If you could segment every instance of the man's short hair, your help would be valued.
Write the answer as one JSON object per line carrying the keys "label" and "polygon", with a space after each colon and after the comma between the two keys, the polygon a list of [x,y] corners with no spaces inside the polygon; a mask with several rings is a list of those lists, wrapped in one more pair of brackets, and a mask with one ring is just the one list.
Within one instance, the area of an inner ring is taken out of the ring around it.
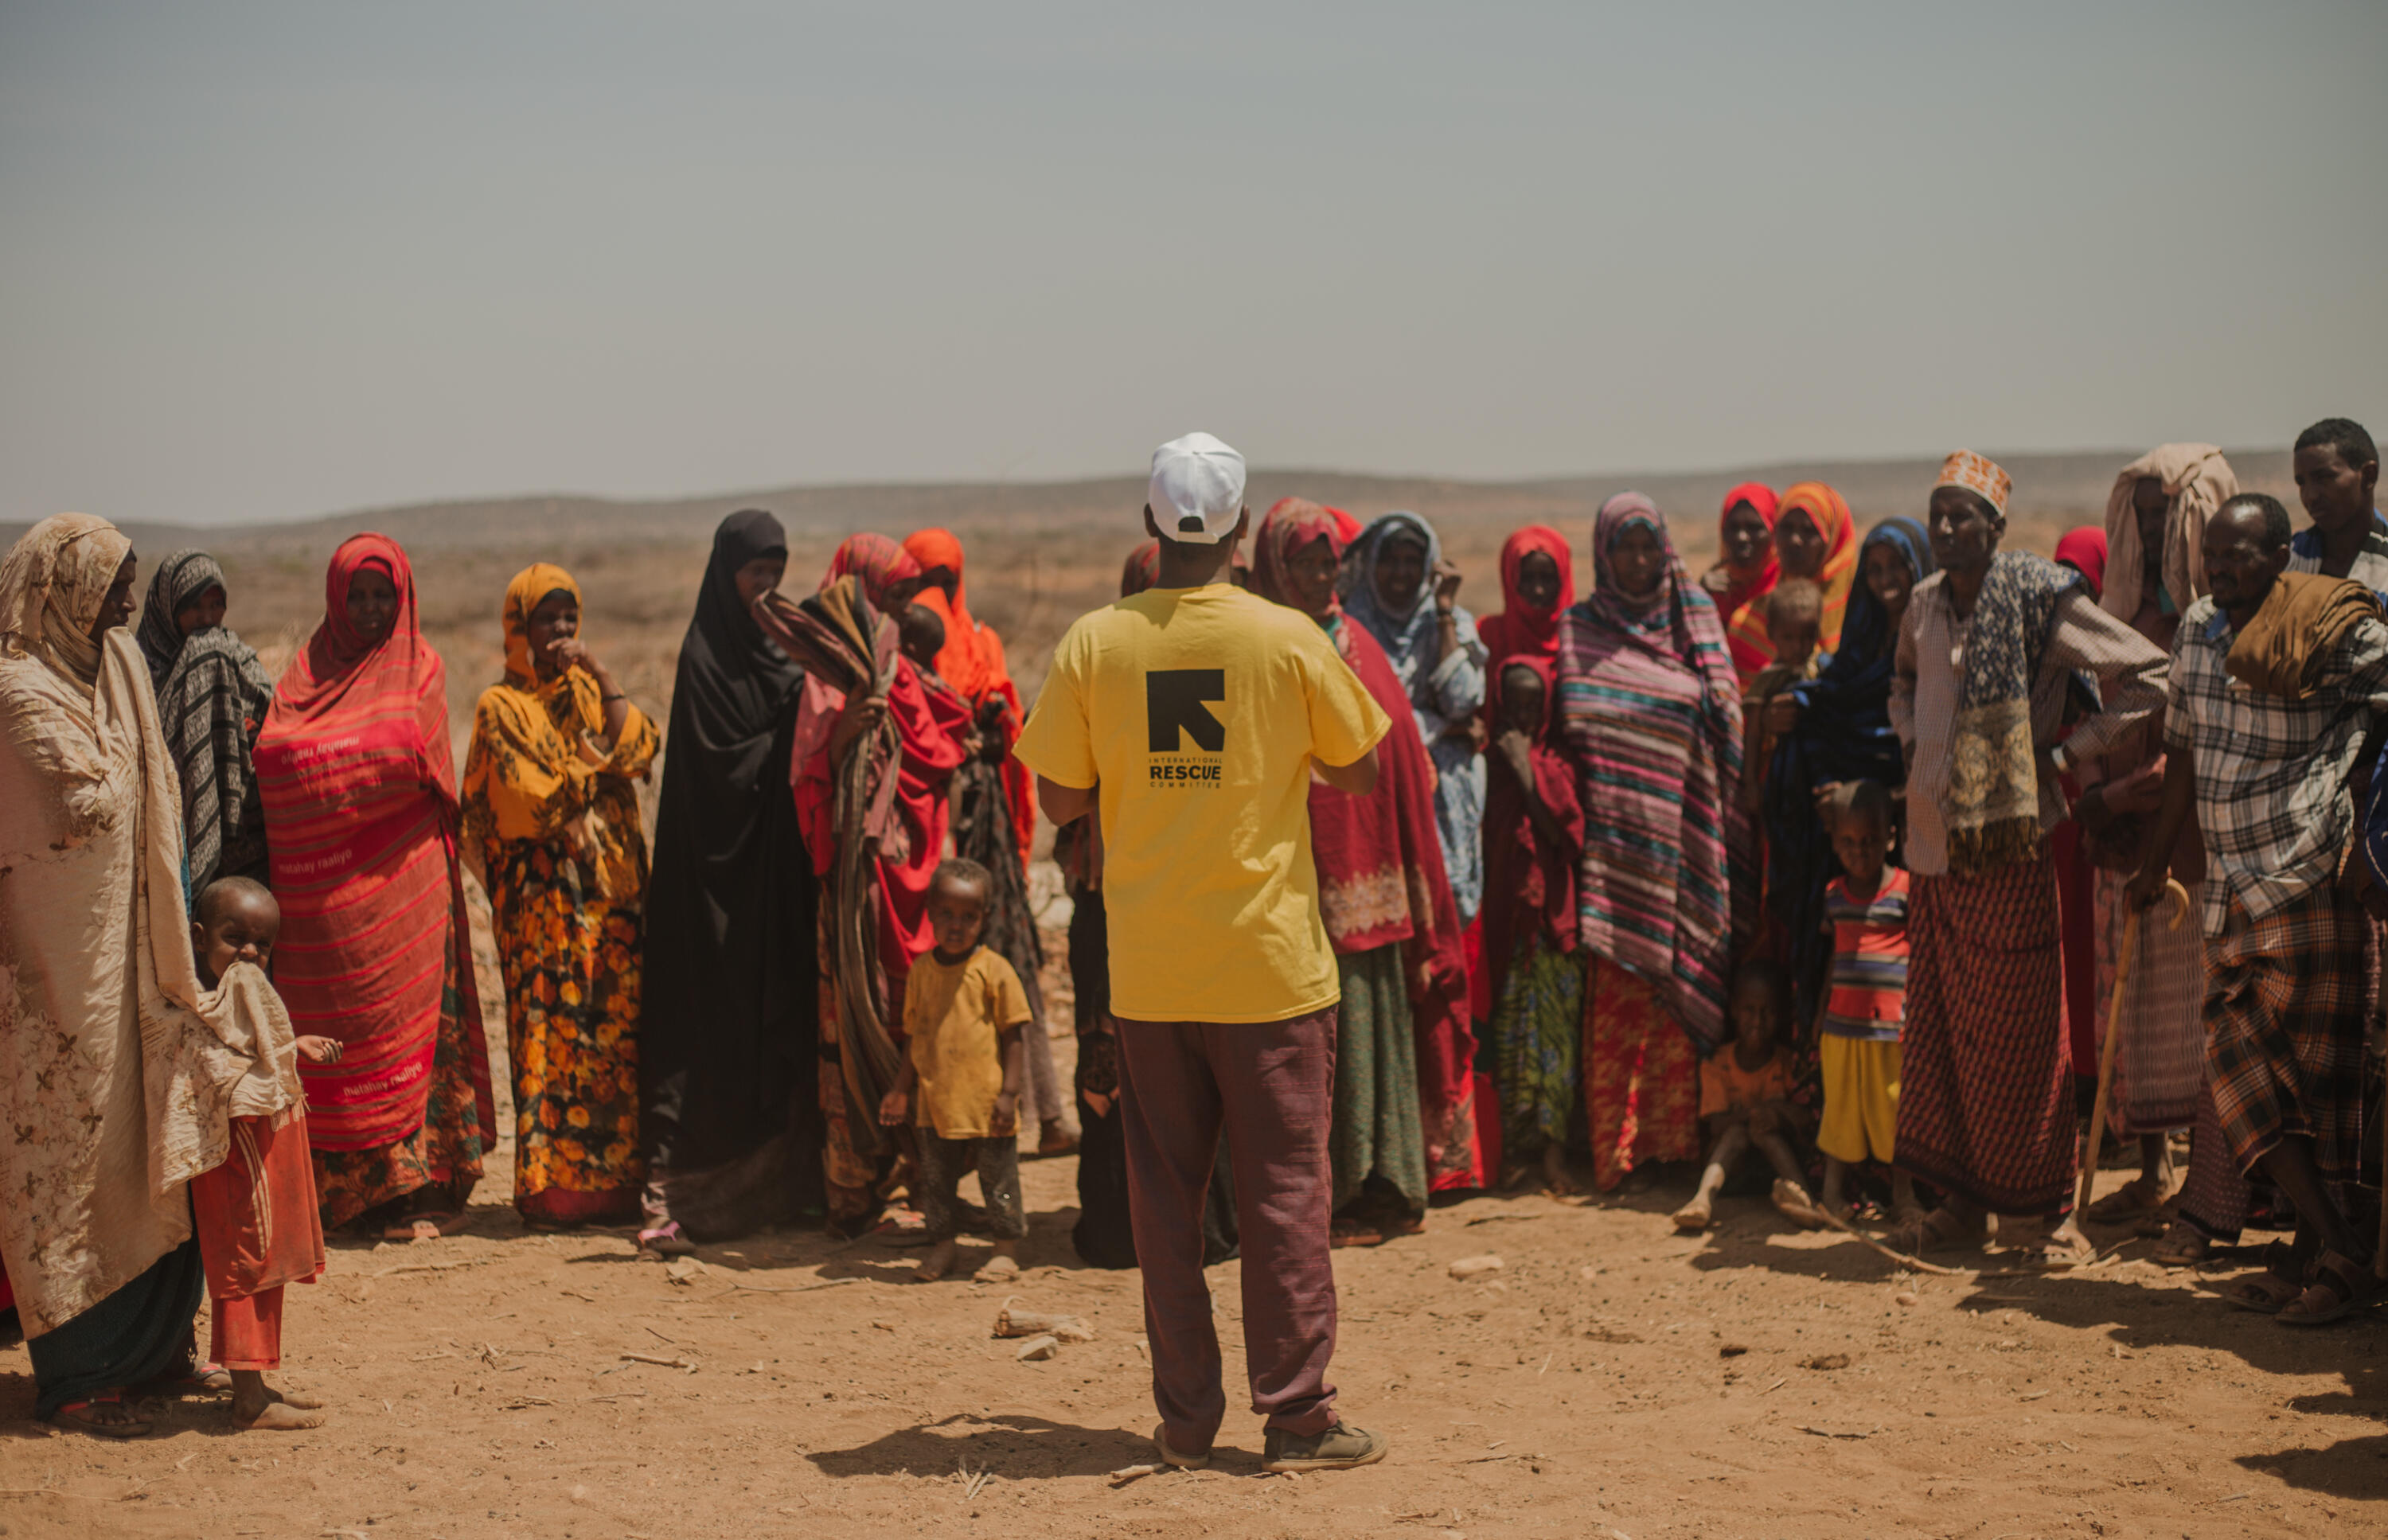
{"label": "man's short hair", "polygon": [[2217,511],[2217,516],[2231,514],[2240,510],[2254,510],[2260,517],[2259,532],[2263,549],[2268,553],[2290,544],[2293,528],[2289,513],[2280,501],[2267,494],[2260,492],[2242,492],[2226,500]]}
{"label": "man's short hair", "polygon": [[246,877],[229,876],[215,879],[197,894],[194,906],[194,917],[203,925],[210,924],[221,914],[223,907],[236,900],[261,900],[278,909],[278,902],[270,890],[262,884]]}
{"label": "man's short hair", "polygon": [[956,857],[942,861],[933,875],[932,887],[946,883],[965,884],[975,888],[983,897],[992,897],[992,875],[984,865],[969,858]]}
{"label": "man's short hair", "polygon": [[1803,578],[1792,578],[1780,582],[1768,596],[1765,616],[1768,623],[1811,624],[1821,625],[1823,610],[1823,590],[1815,581]]}
{"label": "man's short hair", "polygon": [[2294,445],[2294,451],[2325,447],[2332,449],[2352,468],[2377,461],[2378,454],[2374,440],[2363,426],[2350,419],[2336,417],[2320,420],[2299,434]]}

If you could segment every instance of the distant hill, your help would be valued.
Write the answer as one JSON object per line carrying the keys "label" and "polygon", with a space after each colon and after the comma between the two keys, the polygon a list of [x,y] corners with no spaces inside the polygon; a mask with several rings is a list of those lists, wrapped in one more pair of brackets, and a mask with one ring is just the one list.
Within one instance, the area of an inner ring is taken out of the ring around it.
{"label": "distant hill", "polygon": [[[196,544],[223,555],[312,559],[357,530],[377,529],[418,551],[512,550],[547,545],[590,548],[702,543],[723,514],[742,507],[763,506],[781,515],[795,539],[809,548],[861,528],[895,534],[934,524],[989,534],[1132,529],[1146,487],[1138,476],[1035,484],[883,484],[788,487],[672,499],[625,501],[577,495],[429,503],[352,511],[293,523],[199,527],[135,523],[124,526],[146,554]],[[1251,501],[1256,511],[1293,492],[1365,515],[1407,507],[1439,523],[1454,546],[1481,547],[1484,526],[1537,521],[1581,529],[1605,497],[1628,487],[1645,492],[1670,511],[1687,554],[1709,549],[1720,499],[1736,482],[1758,478],[1779,487],[1801,479],[1823,479],[1844,492],[1862,524],[1894,512],[1920,513],[1938,464],[1937,459],[1784,463],[1694,473],[1600,474],[1508,483],[1377,476],[1345,472],[1262,468],[1251,474]],[[2014,520],[2026,527],[2096,521],[2116,470],[2139,450],[1998,455],[2016,479]],[[2292,491],[2286,450],[2232,451],[2242,485],[2286,496]],[[13,542],[26,524],[0,524],[0,542]]]}

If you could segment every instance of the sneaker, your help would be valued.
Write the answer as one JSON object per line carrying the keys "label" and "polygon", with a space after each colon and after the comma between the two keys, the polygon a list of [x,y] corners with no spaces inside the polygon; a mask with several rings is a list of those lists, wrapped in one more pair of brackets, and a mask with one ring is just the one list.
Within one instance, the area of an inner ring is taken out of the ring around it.
{"label": "sneaker", "polygon": [[1168,1445],[1165,1436],[1165,1425],[1156,1425],[1152,1434],[1152,1443],[1162,1463],[1173,1468],[1200,1471],[1208,1467],[1211,1457],[1208,1452],[1199,1455],[1184,1455],[1174,1450]]}
{"label": "sneaker", "polygon": [[1301,1435],[1275,1428],[1266,1429],[1263,1470],[1272,1472],[1291,1472],[1357,1468],[1381,1460],[1389,1451],[1391,1442],[1384,1436],[1338,1421],[1318,1434]]}

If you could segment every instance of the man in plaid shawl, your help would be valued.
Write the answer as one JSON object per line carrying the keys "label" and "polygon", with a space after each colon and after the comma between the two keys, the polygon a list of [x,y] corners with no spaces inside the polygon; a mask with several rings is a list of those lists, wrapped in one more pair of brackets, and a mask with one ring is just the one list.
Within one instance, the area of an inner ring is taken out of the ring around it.
{"label": "man in plaid shawl", "polygon": [[[2159,706],[2164,652],[2092,600],[2077,573],[2026,552],[2001,551],[2011,479],[1987,458],[1962,450],[1950,457],[1929,503],[1928,532],[1939,572],[1918,585],[1901,624],[1889,712],[1909,759],[1910,967],[1896,1142],[1899,1168],[1944,1190],[1945,1205],[1900,1231],[1893,1243],[1908,1249],[1982,1239],[1988,1213],[2043,1220],[2066,1209],[2076,1175],[2077,1119],[2064,1032],[2058,903],[2048,833],[2067,815],[2059,779],[2072,761],[2100,753]],[[2028,1243],[2058,1264],[2087,1259],[2090,1247],[2068,1219]]]}
{"label": "man in plaid shawl", "polygon": [[2265,1270],[2232,1287],[2231,1301],[2300,1326],[2336,1320],[2372,1297],[2369,1248],[2349,1215],[2360,1136],[2368,918],[2342,875],[2358,830],[2348,774],[2388,700],[2388,634],[2375,596],[2360,583],[2286,571],[2292,558],[2290,516],[2275,499],[2252,492],[2228,499],[2208,523],[2202,548],[2210,591],[2181,617],[2166,709],[2166,749],[2183,770],[2168,779],[2150,852],[2128,896],[2143,907],[2162,893],[2171,844],[2193,813],[2208,855],[2203,906],[2209,962],[2204,1010],[2210,1089],[2222,1132],[2239,1169],[2261,1175],[2286,1193],[2299,1217],[2294,1245],[2270,1248]]}

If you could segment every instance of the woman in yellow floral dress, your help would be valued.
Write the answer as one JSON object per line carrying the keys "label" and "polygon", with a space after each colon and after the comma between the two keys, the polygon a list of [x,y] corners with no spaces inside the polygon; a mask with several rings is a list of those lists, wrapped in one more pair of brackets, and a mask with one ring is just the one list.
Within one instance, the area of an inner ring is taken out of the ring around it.
{"label": "woman in yellow floral dress", "polygon": [[659,746],[657,732],[578,637],[580,591],[563,569],[540,562],[526,569],[510,583],[503,606],[506,678],[481,695],[464,780],[465,849],[477,860],[492,903],[497,950],[505,984],[516,1117],[515,1205],[528,1224],[549,1228],[634,1218],[640,1187],[637,1030],[646,851],[633,782],[644,778]]}

